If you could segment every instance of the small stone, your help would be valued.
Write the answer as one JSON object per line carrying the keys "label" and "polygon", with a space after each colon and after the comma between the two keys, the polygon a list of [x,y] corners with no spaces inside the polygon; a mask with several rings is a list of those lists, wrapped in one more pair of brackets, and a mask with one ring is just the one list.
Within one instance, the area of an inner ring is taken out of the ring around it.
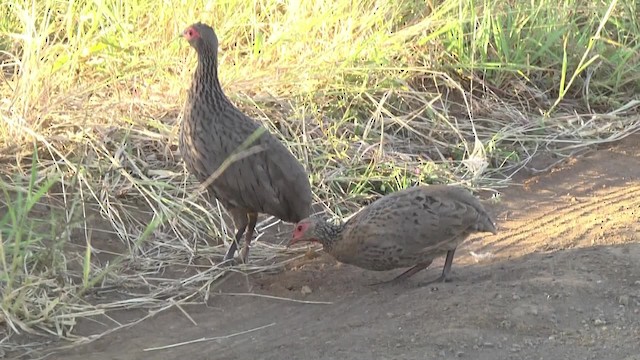
{"label": "small stone", "polygon": [[524,344],[530,347],[534,346],[533,345],[533,342],[529,339],[525,339]]}
{"label": "small stone", "polygon": [[618,298],[618,302],[620,305],[627,306],[628,306],[629,302],[629,296],[627,295],[622,295]]}
{"label": "small stone", "polygon": [[462,357],[464,356],[464,352],[460,351],[459,350],[456,354],[456,357]]}
{"label": "small stone", "polygon": [[594,320],[594,325],[599,326],[606,325],[606,321],[598,318]]}
{"label": "small stone", "polygon": [[494,344],[489,342],[485,342],[484,344],[483,342],[483,346],[489,348],[495,347],[494,346]]}
{"label": "small stone", "polygon": [[519,300],[520,298],[520,296],[516,294],[515,293],[512,297],[513,300]]}
{"label": "small stone", "polygon": [[387,312],[386,315],[388,318],[393,318],[394,316],[394,314],[390,312]]}
{"label": "small stone", "polygon": [[304,295],[311,294],[312,292],[311,288],[309,286],[305,285],[301,287],[301,293]]}
{"label": "small stone", "polygon": [[551,341],[555,341],[555,337],[556,336],[552,335],[548,337],[548,340]]}
{"label": "small stone", "polygon": [[531,312],[532,315],[536,316],[538,315],[538,311],[537,307],[532,307],[530,312]]}

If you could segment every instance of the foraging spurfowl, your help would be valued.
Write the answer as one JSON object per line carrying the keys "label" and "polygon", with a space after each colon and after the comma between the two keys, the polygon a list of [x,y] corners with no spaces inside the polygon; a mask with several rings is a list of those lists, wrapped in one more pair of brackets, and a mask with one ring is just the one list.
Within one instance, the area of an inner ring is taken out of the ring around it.
{"label": "foraging spurfowl", "polygon": [[412,267],[391,281],[403,280],[428,267],[436,257],[446,254],[445,265],[441,276],[425,284],[447,281],[456,249],[471,233],[484,232],[497,233],[495,226],[478,199],[463,188],[441,185],[415,187],[399,191],[380,198],[372,203],[343,224],[333,225],[317,217],[310,217],[297,223],[289,247],[297,242],[308,241],[321,242],[325,251],[341,262],[357,266],[368,270],[383,271],[406,267]]}
{"label": "foraging spurfowl", "polygon": [[226,97],[221,87],[217,70],[217,57],[218,39],[213,29],[204,23],[195,23],[185,29],[182,35],[197,52],[198,62],[189,92],[180,131],[179,148],[189,172],[195,175],[200,182],[205,182],[255,131],[262,131],[258,138],[247,147],[258,146],[257,152],[231,163],[207,188],[209,193],[220,201],[232,215],[237,231],[234,241],[226,253],[224,261],[232,259],[246,229],[245,241],[241,257],[245,264],[248,259],[249,247],[257,220],[258,213],[266,213],[287,222],[295,223],[308,216],[311,210],[312,195],[308,177],[303,167],[281,142],[255,121],[244,114]]}

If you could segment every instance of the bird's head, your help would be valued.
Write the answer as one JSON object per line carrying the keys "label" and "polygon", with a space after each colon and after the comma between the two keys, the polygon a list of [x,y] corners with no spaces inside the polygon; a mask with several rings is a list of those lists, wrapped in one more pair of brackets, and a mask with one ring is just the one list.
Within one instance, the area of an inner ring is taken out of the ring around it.
{"label": "bird's head", "polygon": [[213,29],[209,25],[199,22],[191,25],[183,31],[182,35],[197,52],[202,55],[210,53],[215,56],[217,55],[218,41],[217,37]]}
{"label": "bird's head", "polygon": [[292,238],[288,245],[289,247],[295,244],[295,243],[308,241],[315,242],[319,242],[318,236],[316,232],[316,228],[319,220],[314,218],[307,218],[302,220],[297,223],[293,232]]}

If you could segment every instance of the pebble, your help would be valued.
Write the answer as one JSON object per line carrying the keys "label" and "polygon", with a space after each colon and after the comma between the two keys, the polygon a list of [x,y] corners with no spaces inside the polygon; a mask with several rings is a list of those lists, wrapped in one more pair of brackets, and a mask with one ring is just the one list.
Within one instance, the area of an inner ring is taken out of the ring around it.
{"label": "pebble", "polygon": [[507,329],[511,328],[511,324],[512,325],[510,321],[508,320],[504,320],[500,322],[500,326],[504,328],[508,328]]}
{"label": "pebble", "polygon": [[531,314],[535,316],[538,315],[538,311],[537,307],[532,307],[531,310]]}
{"label": "pebble", "polygon": [[598,318],[594,320],[594,325],[599,326],[606,325],[606,321]]}
{"label": "pebble", "polygon": [[629,296],[627,295],[622,295],[618,298],[618,302],[620,305],[627,306],[628,306],[629,302]]}
{"label": "pebble", "polygon": [[311,294],[312,292],[311,288],[309,286],[305,285],[301,287],[301,293],[304,295]]}

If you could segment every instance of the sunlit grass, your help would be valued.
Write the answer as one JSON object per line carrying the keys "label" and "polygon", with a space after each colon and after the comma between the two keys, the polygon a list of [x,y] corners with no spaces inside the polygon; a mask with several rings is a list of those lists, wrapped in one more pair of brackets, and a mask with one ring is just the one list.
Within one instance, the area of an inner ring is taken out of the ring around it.
{"label": "sunlit grass", "polygon": [[[346,216],[376,197],[418,183],[461,183],[470,187],[496,188],[507,184],[511,175],[524,167],[537,151],[556,151],[561,157],[590,145],[616,140],[638,130],[640,28],[638,3],[629,1],[398,1],[177,1],[44,1],[2,0],[0,27],[0,58],[4,77],[0,83],[0,133],[6,206],[2,215],[3,317],[8,337],[28,330],[68,337],[77,317],[129,306],[168,307],[157,299],[185,300],[203,292],[224,271],[213,265],[223,250],[208,240],[225,237],[227,226],[220,209],[194,193],[197,185],[185,175],[177,149],[177,126],[196,60],[194,51],[178,36],[187,25],[199,20],[213,25],[220,40],[220,77],[227,96],[283,140],[308,169],[316,200],[331,213]],[[135,304],[118,302],[95,309],[80,297],[94,286],[143,287],[151,294]],[[146,278],[171,265],[190,264],[197,255],[212,258],[210,269],[176,283],[173,279]],[[97,261],[92,238],[99,232],[123,246],[109,261]],[[277,267],[280,248],[257,246],[254,265]],[[30,206],[46,198],[58,204],[39,227]],[[33,267],[32,258],[51,257],[51,267]],[[69,248],[74,249],[79,268],[70,268]],[[65,276],[70,279],[45,288],[40,285]],[[110,229],[89,230],[98,219]]]}

